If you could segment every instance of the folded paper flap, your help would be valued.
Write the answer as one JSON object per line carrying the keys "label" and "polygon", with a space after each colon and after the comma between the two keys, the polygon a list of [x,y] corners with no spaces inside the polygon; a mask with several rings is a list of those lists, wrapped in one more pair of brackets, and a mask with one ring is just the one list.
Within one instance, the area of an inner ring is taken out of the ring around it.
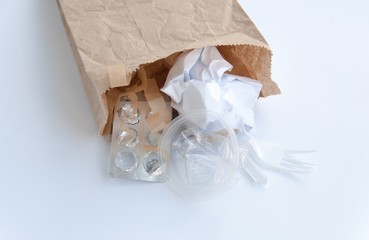
{"label": "folded paper flap", "polygon": [[162,130],[169,124],[171,116],[170,112],[168,112],[166,103],[165,102],[163,96],[160,92],[155,79],[148,79],[147,83],[147,87],[144,92],[146,98],[150,106],[153,115],[146,119],[149,129],[153,132],[158,132]]}
{"label": "folded paper flap", "polygon": [[146,119],[146,122],[148,126],[151,131],[151,132],[155,133],[160,131],[164,129],[168,124],[162,120],[163,118],[159,112],[157,112]]}
{"label": "folded paper flap", "polygon": [[157,146],[147,145],[142,145],[142,149],[146,151],[158,152],[156,151],[158,151],[158,147]]}
{"label": "folded paper flap", "polygon": [[155,79],[148,79],[147,83],[147,87],[145,91],[145,96],[148,101],[155,100],[153,99],[161,98],[162,96],[158,87]]}
{"label": "folded paper flap", "polygon": [[[208,46],[220,46],[219,50],[226,60],[236,67],[234,71],[245,72],[247,76],[259,80],[264,84],[261,96],[266,96],[279,93],[277,85],[270,79],[270,65],[271,53],[267,43],[250,19],[239,5],[236,0],[191,0],[187,1],[177,0],[123,0],[119,1],[103,0],[57,0],[63,21],[84,81],[86,88],[101,134],[105,135],[110,133],[113,112],[115,101],[110,93],[114,87],[125,83],[121,82],[117,84],[111,82],[109,67],[124,63],[126,74],[126,81],[132,80],[130,75],[137,70],[141,64],[151,63],[181,51]],[[170,67],[174,62],[169,60],[164,62]],[[240,63],[236,62],[243,59]]]}
{"label": "folded paper flap", "polygon": [[118,87],[125,86],[129,85],[129,79],[127,79],[126,74],[125,65],[123,64],[119,64],[121,65],[117,65],[111,66],[109,67],[109,71],[110,87],[113,88]]}

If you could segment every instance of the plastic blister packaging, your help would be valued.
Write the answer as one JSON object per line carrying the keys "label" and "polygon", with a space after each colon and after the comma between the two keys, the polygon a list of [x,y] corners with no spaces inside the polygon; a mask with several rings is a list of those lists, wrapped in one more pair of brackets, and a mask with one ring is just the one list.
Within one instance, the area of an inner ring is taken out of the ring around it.
{"label": "plastic blister packaging", "polygon": [[179,195],[190,198],[202,198],[214,195],[228,189],[236,180],[239,160],[238,153],[238,146],[236,136],[233,130],[227,122],[218,114],[214,112],[206,110],[201,110],[182,115],[176,118],[164,131],[159,145],[159,155],[162,161],[168,163],[166,174],[168,180],[167,185]]}
{"label": "plastic blister packaging", "polygon": [[[164,162],[158,157],[157,148],[161,132],[151,132],[147,124],[146,119],[152,115],[151,109],[149,104],[142,93],[138,93],[137,107],[133,103],[128,97],[123,97],[119,103],[116,112],[113,125],[110,166],[110,173],[112,177],[118,177],[137,180],[163,182],[167,179],[164,174],[166,166],[166,162]],[[165,103],[169,112],[171,111],[170,103],[170,99],[166,98]]]}

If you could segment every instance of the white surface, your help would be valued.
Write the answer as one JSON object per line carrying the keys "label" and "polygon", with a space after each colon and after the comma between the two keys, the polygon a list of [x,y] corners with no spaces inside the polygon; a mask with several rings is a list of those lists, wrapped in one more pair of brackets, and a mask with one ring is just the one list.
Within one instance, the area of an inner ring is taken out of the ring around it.
{"label": "white surface", "polygon": [[0,62],[2,90],[0,97],[1,111],[0,153],[0,239],[214,239],[369,239],[369,153],[368,142],[369,130],[368,95],[369,85],[368,60],[369,50],[368,13],[369,1],[271,1],[248,0],[242,3],[250,16],[268,41],[274,51],[273,64],[273,79],[277,81],[284,94],[260,100],[257,105],[254,136],[294,148],[316,149],[320,151],[311,157],[319,161],[319,168],[314,174],[290,177],[270,171],[266,172],[270,181],[267,189],[262,189],[242,179],[227,193],[211,201],[203,202],[185,202],[174,195],[163,185],[111,179],[108,175],[109,144],[97,135],[97,126],[94,119],[54,0],[15,1],[0,1]]}

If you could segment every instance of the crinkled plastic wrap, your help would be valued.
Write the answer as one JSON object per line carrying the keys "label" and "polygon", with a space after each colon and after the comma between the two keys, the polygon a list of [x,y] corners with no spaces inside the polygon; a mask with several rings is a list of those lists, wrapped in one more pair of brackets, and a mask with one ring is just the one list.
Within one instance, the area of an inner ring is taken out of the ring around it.
{"label": "crinkled plastic wrap", "polygon": [[130,84],[139,66],[143,64],[151,63],[153,79],[160,81],[159,77],[168,73],[161,69],[162,64],[171,65],[175,56],[185,50],[210,46],[216,46],[222,55],[233,67],[232,74],[248,77],[258,80],[264,85],[260,95],[264,97],[280,92],[277,86],[271,79],[271,51],[267,43],[250,19],[239,5],[236,0],[191,0],[187,1],[177,0],[122,0],[118,1],[104,0],[57,0],[63,22],[85,86],[101,135],[110,135],[117,98]]}

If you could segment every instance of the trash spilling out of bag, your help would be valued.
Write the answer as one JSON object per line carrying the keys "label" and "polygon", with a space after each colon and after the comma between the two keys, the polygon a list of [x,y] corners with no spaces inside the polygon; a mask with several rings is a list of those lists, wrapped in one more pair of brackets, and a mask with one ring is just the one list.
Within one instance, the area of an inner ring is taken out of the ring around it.
{"label": "trash spilling out of bag", "polygon": [[[304,153],[281,148],[273,144],[256,139],[248,131],[253,127],[254,119],[254,106],[259,96],[262,84],[256,80],[226,73],[232,69],[232,65],[222,58],[216,47],[207,47],[184,52],[176,57],[174,64],[170,69],[165,83],[160,92],[155,80],[148,83],[144,67],[140,68],[136,85],[120,95],[113,124],[110,172],[112,176],[145,181],[166,182],[172,190],[183,197],[192,198],[200,198],[212,196],[230,188],[237,178],[239,172],[245,172],[256,183],[265,186],[268,180],[259,165],[263,165],[279,171],[292,172],[308,172],[313,171],[315,164],[298,160],[294,155]],[[179,116],[172,120],[172,107],[178,112]]]}
{"label": "trash spilling out of bag", "polygon": [[68,37],[101,135],[111,142],[110,171],[111,177],[153,182],[164,182],[175,192],[184,197],[199,198],[215,195],[231,188],[240,173],[245,174],[255,183],[265,186],[269,180],[263,171],[264,167],[288,173],[302,173],[314,171],[315,164],[300,158],[310,151],[298,151],[282,148],[274,144],[257,139],[249,133],[254,126],[254,107],[259,98],[281,93],[278,86],[271,78],[271,49],[264,38],[236,0],[220,0],[184,1],[178,0],[144,1],[128,0],[120,1],[76,0],[57,0],[59,10]]}

